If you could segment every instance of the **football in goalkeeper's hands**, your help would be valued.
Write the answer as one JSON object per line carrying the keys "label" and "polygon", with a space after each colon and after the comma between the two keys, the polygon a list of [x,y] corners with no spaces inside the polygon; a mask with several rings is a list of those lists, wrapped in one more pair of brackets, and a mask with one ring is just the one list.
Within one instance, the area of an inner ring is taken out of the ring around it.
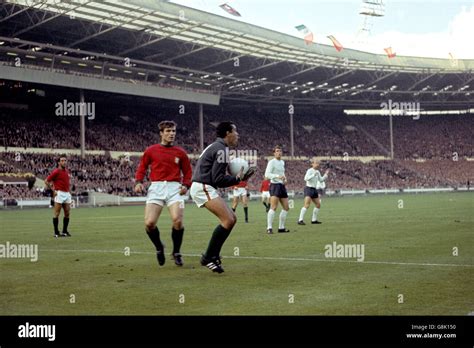
{"label": "football in goalkeeper's hands", "polygon": [[249,164],[245,159],[237,157],[231,160],[228,167],[228,170],[231,175],[234,176],[238,175],[242,167],[244,168],[243,173],[244,176],[247,172],[249,168]]}

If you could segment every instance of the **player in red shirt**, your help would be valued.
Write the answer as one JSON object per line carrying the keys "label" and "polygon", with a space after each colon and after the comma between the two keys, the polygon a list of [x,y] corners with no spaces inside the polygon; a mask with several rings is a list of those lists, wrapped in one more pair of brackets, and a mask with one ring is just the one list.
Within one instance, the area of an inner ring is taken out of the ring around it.
{"label": "player in red shirt", "polygon": [[135,192],[139,193],[144,191],[143,183],[148,167],[152,168],[148,178],[153,182],[148,189],[145,211],[145,224],[146,232],[156,248],[158,262],[161,267],[165,262],[164,246],[160,239],[160,234],[157,223],[165,203],[167,205],[172,221],[172,229],[173,251],[171,255],[176,265],[182,266],[183,262],[180,250],[184,233],[183,216],[185,196],[191,184],[192,171],[190,161],[184,149],[173,145],[176,134],[176,123],[172,121],[161,121],[158,126],[161,140],[160,144],[152,145],[145,150],[135,176],[136,185]]}
{"label": "player in red shirt", "polygon": [[246,181],[242,181],[236,185],[232,187],[233,189],[233,196],[232,209],[235,213],[236,208],[240,199],[242,202],[245,215],[245,223],[248,223],[248,185]]}
{"label": "player in red shirt", "polygon": [[[58,160],[57,167],[45,180],[46,189],[53,189],[54,204],[53,217],[54,235],[56,238],[61,237],[70,237],[71,235],[68,231],[68,227],[70,215],[70,209],[71,201],[69,173],[66,168],[67,162],[67,158],[65,155],[61,155]],[[59,232],[58,225],[61,208],[63,208],[64,213],[62,234]]]}
{"label": "player in red shirt", "polygon": [[270,184],[271,184],[270,180],[263,180],[260,188],[262,204],[265,206],[267,214],[270,207],[270,191],[269,193],[270,188]]}

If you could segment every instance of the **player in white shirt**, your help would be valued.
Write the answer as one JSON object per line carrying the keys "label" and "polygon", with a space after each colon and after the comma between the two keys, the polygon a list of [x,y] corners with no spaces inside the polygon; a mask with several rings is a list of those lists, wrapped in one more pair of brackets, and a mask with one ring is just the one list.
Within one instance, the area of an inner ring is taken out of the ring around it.
{"label": "player in white shirt", "polygon": [[306,186],[304,190],[304,205],[301,209],[299,218],[298,225],[305,225],[304,216],[312,201],[316,206],[313,210],[312,219],[311,224],[321,224],[321,222],[317,220],[317,217],[321,206],[320,201],[319,193],[325,188],[325,181],[327,178],[329,173],[328,169],[322,177],[318,169],[320,163],[315,157],[311,161],[312,167],[308,169],[305,175],[304,179],[306,182]]}
{"label": "player in white shirt", "polygon": [[285,223],[289,208],[288,201],[288,195],[285,186],[286,182],[287,182],[285,174],[285,162],[281,159],[282,155],[282,149],[279,145],[274,148],[274,156],[276,157],[268,162],[265,173],[265,178],[270,180],[270,208],[267,214],[267,234],[273,234],[272,225],[273,221],[278,204],[280,202],[282,206],[282,210],[279,217],[279,226],[278,233],[291,232],[285,228]]}

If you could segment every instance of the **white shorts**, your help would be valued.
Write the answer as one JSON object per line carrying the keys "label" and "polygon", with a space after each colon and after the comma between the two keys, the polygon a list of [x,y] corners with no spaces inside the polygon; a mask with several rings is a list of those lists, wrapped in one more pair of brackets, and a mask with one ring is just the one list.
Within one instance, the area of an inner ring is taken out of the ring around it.
{"label": "white shorts", "polygon": [[245,196],[247,195],[247,191],[246,189],[242,187],[237,187],[239,188],[234,188],[233,191],[233,196],[236,197]]}
{"label": "white shorts", "polygon": [[220,197],[217,190],[211,186],[206,184],[195,182],[193,182],[190,189],[190,194],[193,200],[197,205],[198,207],[202,207],[205,203],[213,199]]}
{"label": "white shorts", "polygon": [[71,194],[68,192],[61,191],[57,191],[57,193],[54,199],[54,202],[61,204],[71,204],[72,200]]}
{"label": "white shorts", "polygon": [[153,182],[148,189],[147,199],[146,204],[157,204],[164,207],[165,202],[168,207],[178,202],[181,203],[184,209],[184,202],[188,196],[179,194],[182,184],[178,182],[158,181],[160,182]]}
{"label": "white shorts", "polygon": [[264,198],[270,198],[270,192],[268,191],[262,191],[261,193],[261,197]]}

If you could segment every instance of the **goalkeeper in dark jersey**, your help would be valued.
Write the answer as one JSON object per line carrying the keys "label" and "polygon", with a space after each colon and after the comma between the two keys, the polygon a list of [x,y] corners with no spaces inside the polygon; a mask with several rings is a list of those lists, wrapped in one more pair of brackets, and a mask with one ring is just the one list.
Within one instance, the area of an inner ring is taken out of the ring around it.
{"label": "goalkeeper in dark jersey", "polygon": [[251,167],[244,176],[243,171],[243,167],[237,176],[231,176],[226,173],[229,160],[229,147],[234,147],[237,145],[239,136],[235,125],[231,122],[223,122],[218,125],[216,130],[217,136],[216,141],[207,147],[200,156],[193,172],[192,183],[190,191],[191,196],[198,207],[204,207],[214,214],[219,219],[220,223],[214,230],[206,252],[202,255],[201,264],[207,267],[214,272],[220,273],[224,272],[221,263],[220,251],[225,241],[230,234],[237,220],[235,214],[226,203],[224,199],[219,196],[218,189],[233,186],[238,184],[242,181],[246,181],[255,173],[255,168]]}

